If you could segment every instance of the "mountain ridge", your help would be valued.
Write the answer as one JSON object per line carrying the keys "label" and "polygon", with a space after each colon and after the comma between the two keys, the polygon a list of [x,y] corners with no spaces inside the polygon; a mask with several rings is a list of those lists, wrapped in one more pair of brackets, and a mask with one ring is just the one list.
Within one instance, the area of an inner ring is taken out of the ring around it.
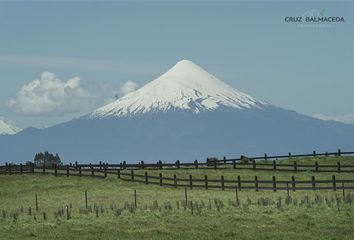
{"label": "mountain ridge", "polygon": [[0,118],[0,135],[5,135],[10,134],[8,135],[15,134],[21,131],[21,129],[5,120],[6,119]]}

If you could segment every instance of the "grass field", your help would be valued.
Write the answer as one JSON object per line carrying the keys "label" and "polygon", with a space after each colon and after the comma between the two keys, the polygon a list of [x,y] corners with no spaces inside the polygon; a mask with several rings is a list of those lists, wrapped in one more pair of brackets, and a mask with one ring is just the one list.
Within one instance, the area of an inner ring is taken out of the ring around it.
{"label": "grass field", "polygon": [[[244,191],[238,192],[240,202],[236,202],[236,192],[231,190],[225,191],[218,190],[188,189],[186,205],[184,188],[173,188],[120,181],[115,175],[104,179],[87,177],[56,177],[49,175],[0,175],[0,239],[349,239],[354,239],[354,190],[346,190],[343,197],[343,191],[304,191],[290,192],[290,198],[284,190],[275,193],[271,191]],[[227,169],[149,170],[149,174],[158,175],[161,171],[165,176],[175,174],[179,177],[185,177],[190,174],[194,176],[208,176],[217,178],[223,175],[227,178],[234,178],[238,175],[245,179],[260,175],[260,179],[269,179],[273,176],[288,180],[293,174],[298,179],[309,179],[313,174],[319,179],[329,179],[333,173],[255,171],[226,168]],[[335,164],[338,160],[343,164],[352,164],[354,157],[328,157],[320,158],[297,159],[298,162]],[[352,173],[335,173],[338,179],[354,178]],[[85,206],[85,190],[88,194],[88,207]],[[35,205],[35,193],[38,194],[38,211]],[[137,193],[137,205],[135,208],[134,189]],[[281,162],[292,162],[291,158]]]}

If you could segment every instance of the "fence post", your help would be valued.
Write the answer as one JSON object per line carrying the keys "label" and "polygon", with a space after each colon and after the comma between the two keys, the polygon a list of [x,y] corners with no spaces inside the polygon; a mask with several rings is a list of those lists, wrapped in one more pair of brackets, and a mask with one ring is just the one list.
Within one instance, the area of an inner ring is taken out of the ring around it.
{"label": "fence post", "polygon": [[291,156],[291,152],[288,153],[289,159]]}
{"label": "fence post", "polygon": [[131,170],[131,181],[134,182],[134,170]]}
{"label": "fence post", "polygon": [[99,168],[101,171],[102,167],[102,161],[99,161]]}
{"label": "fence post", "polygon": [[297,172],[297,161],[294,161],[294,172]]}
{"label": "fence post", "polygon": [[20,174],[24,173],[23,172],[23,167],[21,162],[20,167]]}
{"label": "fence post", "polygon": [[273,162],[273,170],[276,170],[277,169],[276,165],[276,161],[274,159]]}
{"label": "fence post", "polygon": [[67,165],[66,168],[66,174],[68,178],[69,176],[69,165]]}
{"label": "fence post", "polygon": [[33,163],[30,163],[31,171],[33,175],[34,173],[34,171],[35,167]]}
{"label": "fence post", "polygon": [[224,155],[223,159],[223,163],[226,164],[226,157]]}
{"label": "fence post", "polygon": [[121,178],[120,173],[120,169],[117,169],[117,177],[120,179]]}
{"label": "fence post", "polygon": [[259,191],[258,182],[258,178],[259,177],[255,176],[255,188],[257,193]]}
{"label": "fence post", "polygon": [[295,176],[292,176],[292,189],[294,193],[296,190],[296,185],[294,184],[296,184],[295,180]]}
{"label": "fence post", "polygon": [[175,173],[174,176],[174,187],[177,188],[177,177]]}
{"label": "fence post", "polygon": [[7,166],[9,166],[9,175],[12,175],[12,164],[11,163]]}
{"label": "fence post", "polygon": [[196,169],[198,169],[198,161],[196,160],[195,159],[194,164]]}
{"label": "fence post", "polygon": [[318,161],[315,161],[315,170],[317,173],[319,169],[318,165]]}
{"label": "fence post", "polygon": [[134,204],[136,208],[137,206],[137,192],[134,188]]}
{"label": "fence post", "polygon": [[316,157],[316,151],[313,151],[313,157]]}
{"label": "fence post", "polygon": [[218,168],[217,167],[217,161],[218,160],[214,159],[214,169]]}
{"label": "fence post", "polygon": [[267,154],[264,154],[264,160],[267,160]]}
{"label": "fence post", "polygon": [[236,194],[236,202],[238,206],[239,204],[239,200],[238,193],[238,189],[236,186],[235,190]]}
{"label": "fence post", "polygon": [[274,176],[272,177],[273,185],[273,191],[276,192],[277,191],[276,184],[276,177]]}
{"label": "fence post", "polygon": [[36,192],[35,197],[35,202],[36,210],[37,212],[39,208],[38,205],[38,195]]}
{"label": "fence post", "polygon": [[185,186],[185,203],[187,208],[188,202],[188,197],[187,193],[187,189]]}
{"label": "fence post", "polygon": [[341,165],[339,161],[337,163],[337,171],[340,172],[341,172]]}
{"label": "fence post", "polygon": [[5,166],[5,175],[8,171],[9,173],[8,163],[6,161]]}
{"label": "fence post", "polygon": [[225,190],[224,180],[224,176],[221,176],[221,186],[222,190]]}
{"label": "fence post", "polygon": [[205,190],[208,190],[208,179],[207,175],[204,176],[205,186]]}
{"label": "fence post", "polygon": [[312,190],[315,191],[316,189],[316,187],[315,176],[312,176],[312,181],[311,179],[312,183]]}
{"label": "fence post", "polygon": [[192,179],[192,175],[189,175],[189,179],[190,189],[194,188],[193,187]]}
{"label": "fence post", "polygon": [[241,192],[242,189],[241,186],[241,177],[238,175],[237,178],[238,188]]}
{"label": "fence post", "polygon": [[46,170],[45,166],[45,162],[42,167],[43,167],[43,171],[42,169],[44,175]]}
{"label": "fence post", "polygon": [[253,168],[255,171],[256,167],[256,162],[257,161],[253,160]]}
{"label": "fence post", "polygon": [[338,149],[338,156],[341,156],[341,149]]}
{"label": "fence post", "polygon": [[87,190],[85,192],[85,207],[87,210],[88,206],[88,203]]}
{"label": "fence post", "polygon": [[92,164],[90,162],[91,175],[92,176],[94,176],[94,170]]}
{"label": "fence post", "polygon": [[106,179],[107,175],[107,168],[108,167],[104,166],[104,176]]}
{"label": "fence post", "polygon": [[236,160],[231,161],[233,162],[233,168],[236,169]]}
{"label": "fence post", "polygon": [[[57,178],[57,164],[54,164],[54,173]],[[81,172],[81,168],[80,166],[80,170]]]}
{"label": "fence post", "polygon": [[82,171],[81,166],[77,167],[79,168],[79,175],[81,178],[82,174]]}
{"label": "fence post", "polygon": [[333,187],[333,191],[336,191],[336,180],[335,175],[332,175],[332,181]]}
{"label": "fence post", "polygon": [[149,172],[145,171],[145,184],[148,184],[148,173]]}
{"label": "fence post", "polygon": [[159,183],[161,187],[163,183],[162,180],[163,182],[162,174],[163,173],[159,173]]}

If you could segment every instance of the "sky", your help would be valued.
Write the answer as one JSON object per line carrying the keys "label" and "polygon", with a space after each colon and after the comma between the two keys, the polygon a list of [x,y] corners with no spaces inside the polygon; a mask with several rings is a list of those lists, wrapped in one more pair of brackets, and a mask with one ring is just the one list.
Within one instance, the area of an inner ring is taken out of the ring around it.
{"label": "sky", "polygon": [[[156,78],[182,59],[189,59],[232,86],[252,96],[283,108],[295,110],[300,113],[321,118],[354,123],[354,1],[285,1],[227,1],[166,2],[80,1],[75,2],[41,1],[18,1],[14,2],[0,1],[0,116],[20,127],[46,127],[76,118],[133,90]],[[320,11],[326,17],[343,17],[345,22],[320,24],[286,22],[284,18],[301,16]]]}

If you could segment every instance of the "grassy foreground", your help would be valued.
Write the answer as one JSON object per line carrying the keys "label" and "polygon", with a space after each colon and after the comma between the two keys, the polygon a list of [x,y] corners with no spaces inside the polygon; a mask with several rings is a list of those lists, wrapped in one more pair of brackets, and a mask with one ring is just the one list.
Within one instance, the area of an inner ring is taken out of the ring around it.
{"label": "grassy foreground", "polygon": [[[188,197],[186,206],[184,189],[147,185],[122,181],[113,176],[104,179],[85,177],[58,177],[37,175],[0,175],[0,239],[354,239],[354,191],[345,190],[344,197],[342,191],[298,191],[287,196],[286,191],[273,192],[269,191],[244,191],[238,192],[240,202],[236,202],[236,192],[232,191],[188,189]],[[263,172],[256,173],[249,170],[241,170],[234,172],[230,169],[200,170],[201,175],[207,172],[216,176],[223,175],[234,177],[238,175],[247,177],[262,174],[266,177],[278,174],[282,175],[287,173]],[[308,178],[312,173],[297,173],[297,177]],[[187,174],[189,170],[172,170],[176,174]],[[88,191],[88,206],[86,209],[84,191]],[[350,162],[353,158],[342,158],[343,164]],[[134,189],[137,193],[137,208],[134,203]],[[38,192],[38,211],[35,206],[35,196]],[[337,161],[339,158],[329,158],[325,161]],[[319,173],[321,178],[327,178],[326,173]],[[346,179],[353,174],[344,174]],[[194,170],[193,175],[200,173]]]}

